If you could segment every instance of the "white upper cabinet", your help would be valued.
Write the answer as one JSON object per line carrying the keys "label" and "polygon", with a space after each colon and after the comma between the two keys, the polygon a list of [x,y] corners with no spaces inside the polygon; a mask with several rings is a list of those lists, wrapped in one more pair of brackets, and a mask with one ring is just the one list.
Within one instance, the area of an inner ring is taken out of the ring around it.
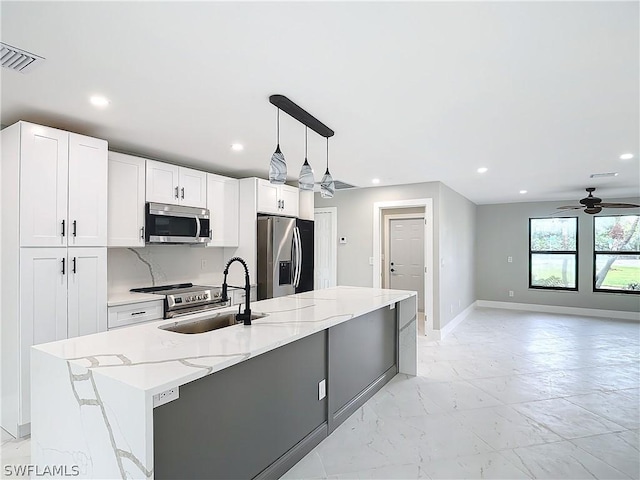
{"label": "white upper cabinet", "polygon": [[68,237],[68,246],[107,246],[107,179],[108,175],[107,146],[107,141],[70,133],[69,138],[69,173],[68,218],[70,230]]}
{"label": "white upper cabinet", "polygon": [[105,246],[107,237],[107,141],[22,122],[21,126],[20,183],[20,242],[22,247],[45,246]]}
{"label": "white upper cabinet", "polygon": [[68,271],[67,275],[68,293],[67,303],[68,327],[68,338],[107,331],[107,248],[68,248]]}
{"label": "white upper cabinet", "polygon": [[239,239],[239,180],[214,174],[207,174],[207,207],[210,212],[210,222],[212,233],[212,239],[206,246],[231,247],[237,247]]}
{"label": "white upper cabinet", "polygon": [[178,166],[151,160],[146,160],[146,202],[152,202],[170,204],[179,204],[179,193]]}
{"label": "white upper cabinet", "polygon": [[207,178],[206,172],[178,166],[152,160],[147,160],[146,169],[146,202],[151,202],[189,206],[205,208],[207,200],[206,192]]}
{"label": "white upper cabinet", "polygon": [[297,188],[281,184],[272,184],[267,180],[261,179],[257,179],[257,212],[264,213],[287,216],[297,217],[299,210],[299,194]]}
{"label": "white upper cabinet", "polygon": [[179,167],[180,201],[181,205],[196,207],[206,208],[207,202],[207,173],[205,172],[183,167]]}
{"label": "white upper cabinet", "polygon": [[108,185],[108,236],[107,247],[144,247],[145,205],[145,159],[137,157],[113,152],[109,152]]}
{"label": "white upper cabinet", "polygon": [[68,151],[69,133],[61,130],[27,123],[20,123],[20,245],[25,246],[66,246],[69,229],[67,218],[68,167]]}

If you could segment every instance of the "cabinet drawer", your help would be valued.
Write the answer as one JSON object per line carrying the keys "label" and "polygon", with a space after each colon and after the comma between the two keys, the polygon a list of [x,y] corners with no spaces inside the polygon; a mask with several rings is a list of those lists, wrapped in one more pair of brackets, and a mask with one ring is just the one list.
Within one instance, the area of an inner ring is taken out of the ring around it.
{"label": "cabinet drawer", "polygon": [[164,311],[163,300],[152,301],[116,306],[108,308],[108,329],[131,325],[148,321],[163,319]]}

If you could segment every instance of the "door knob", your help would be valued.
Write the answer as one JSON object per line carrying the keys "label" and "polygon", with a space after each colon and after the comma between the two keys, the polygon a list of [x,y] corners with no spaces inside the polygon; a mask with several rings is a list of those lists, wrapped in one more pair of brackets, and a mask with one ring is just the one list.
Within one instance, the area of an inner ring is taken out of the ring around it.
{"label": "door knob", "polygon": [[394,262],[391,262],[390,265],[393,266],[394,266]]}
{"label": "door knob", "polygon": [[395,272],[395,269],[391,268],[390,272],[391,270],[391,272]]}

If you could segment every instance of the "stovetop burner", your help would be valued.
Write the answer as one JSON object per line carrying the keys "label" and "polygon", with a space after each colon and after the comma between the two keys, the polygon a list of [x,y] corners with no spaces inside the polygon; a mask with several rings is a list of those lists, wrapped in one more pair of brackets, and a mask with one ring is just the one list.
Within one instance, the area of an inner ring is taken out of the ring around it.
{"label": "stovetop burner", "polygon": [[156,294],[165,296],[164,307],[164,318],[170,318],[191,313],[195,313],[228,306],[230,302],[222,302],[222,287],[202,286],[194,285],[191,283],[183,283],[178,284],[131,289],[132,292]]}

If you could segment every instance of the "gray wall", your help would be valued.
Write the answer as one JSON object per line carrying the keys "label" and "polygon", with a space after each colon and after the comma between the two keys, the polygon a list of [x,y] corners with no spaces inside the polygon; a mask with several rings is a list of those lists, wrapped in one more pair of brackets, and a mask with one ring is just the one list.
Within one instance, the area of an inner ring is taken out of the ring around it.
{"label": "gray wall", "polygon": [[[459,313],[475,301],[474,270],[475,260],[474,256],[475,205],[440,182],[425,183],[384,187],[379,187],[337,191],[333,199],[324,199],[317,193],[315,197],[315,207],[337,207],[338,236],[347,238],[347,244],[338,244],[337,266],[337,284],[344,285],[371,287],[373,268],[369,263],[369,257],[373,257],[373,205],[377,202],[433,198],[434,252],[434,329],[440,329]],[[444,268],[440,260],[444,258]]]}
{"label": "gray wall", "polygon": [[[547,217],[557,212],[556,206],[572,202],[539,202],[525,203],[482,205],[477,207],[476,260],[476,295],[479,300],[484,300],[625,311],[639,311],[640,299],[637,295],[592,292],[593,254],[593,216],[581,212],[571,213],[562,216],[578,216],[579,241],[578,250],[578,292],[544,291],[528,288],[528,219],[538,217]],[[608,209],[603,214],[635,214],[638,210]],[[628,198],[608,201],[621,201],[639,204],[639,198]],[[507,256],[513,256],[513,263],[507,263]],[[508,297],[508,290],[514,290],[514,297]]]}
{"label": "gray wall", "polygon": [[440,280],[440,329],[476,300],[475,276],[476,254],[475,245],[476,223],[476,212],[478,207],[467,199],[445,185],[441,183],[439,240],[440,244],[439,262]]}

